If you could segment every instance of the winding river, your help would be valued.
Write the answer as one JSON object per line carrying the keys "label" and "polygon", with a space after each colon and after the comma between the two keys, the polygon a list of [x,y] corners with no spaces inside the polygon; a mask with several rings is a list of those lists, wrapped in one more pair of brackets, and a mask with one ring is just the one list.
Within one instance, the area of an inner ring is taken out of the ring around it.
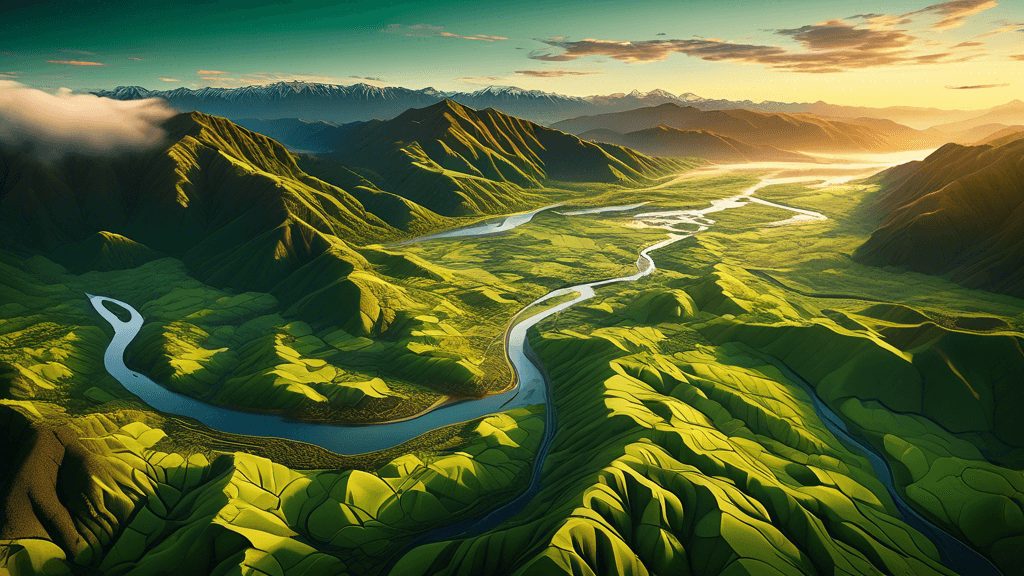
{"label": "winding river", "polygon": [[[716,224],[707,215],[756,202],[796,213],[791,219],[768,223],[768,227],[828,219],[822,214],[778,204],[752,197],[757,190],[769,185],[822,179],[802,177],[763,180],[733,197],[714,200],[705,209],[650,212],[633,215],[631,225],[668,230],[668,238],[640,250],[634,274],[556,289],[523,308],[513,319],[505,337],[507,354],[518,381],[514,387],[504,393],[442,406],[413,419],[366,426],[345,426],[291,420],[280,416],[240,411],[211,405],[167,389],[126,366],[122,355],[143,324],[143,316],[131,306],[113,298],[86,294],[93,307],[114,328],[114,336],[103,357],[106,370],[129,391],[160,412],[196,419],[214,430],[243,435],[285,438],[317,445],[337,453],[354,454],[388,449],[432,430],[506,410],[543,403],[547,405],[545,433],[532,471],[530,486],[514,500],[498,508],[469,519],[425,533],[410,546],[452,538],[467,532],[478,533],[493,528],[521,510],[541,488],[541,472],[556,426],[550,383],[528,344],[526,334],[532,326],[595,295],[595,288],[617,283],[636,281],[656,271],[651,253],[699,233]],[[782,364],[785,371],[809,393],[816,412],[831,433],[864,452],[907,523],[935,541],[944,562],[962,574],[997,575],[1001,574],[987,559],[913,510],[896,490],[888,464],[870,444],[852,436],[843,421],[822,402],[809,384]],[[529,223],[536,214],[562,205],[556,203],[530,212],[509,216],[500,220],[408,240],[400,244],[495,234]],[[584,209],[561,213],[570,216],[629,211],[642,207],[645,203]],[[534,305],[575,293],[575,297],[520,320]],[[127,310],[131,318],[124,322],[106,306],[107,302]],[[778,360],[765,358],[778,366]]]}

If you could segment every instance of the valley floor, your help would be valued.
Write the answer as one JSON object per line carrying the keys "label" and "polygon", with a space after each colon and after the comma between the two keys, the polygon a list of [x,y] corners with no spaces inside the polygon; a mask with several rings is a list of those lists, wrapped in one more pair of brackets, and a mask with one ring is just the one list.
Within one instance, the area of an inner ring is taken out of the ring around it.
{"label": "valley floor", "polygon": [[[842,420],[842,426],[886,459],[897,492],[925,521],[965,543],[1006,574],[1018,573],[1024,555],[1024,427],[1017,415],[1024,404],[1024,301],[955,285],[946,279],[856,263],[849,256],[874,229],[862,207],[876,187],[859,183],[783,183],[759,189],[755,197],[828,217],[790,221],[792,211],[754,202],[706,215],[713,223],[678,222],[671,233],[698,233],[651,253],[657,271],[634,282],[597,287],[593,297],[536,324],[528,340],[550,379],[552,401],[447,426],[380,453],[345,455],[289,440],[221,434],[187,418],[156,413],[124,390],[103,368],[103,352],[113,332],[84,299],[85,292],[123,299],[142,313],[147,323],[126,355],[127,365],[174,390],[239,410],[299,410],[307,419],[364,422],[403,418],[444,401],[503,391],[512,381],[502,342],[508,321],[522,306],[558,288],[634,274],[637,254],[671,232],[638,214],[700,209],[751,187],[765,174],[763,170],[691,175],[649,189],[581,188],[564,200],[572,206],[539,212],[530,223],[497,235],[360,248],[371,270],[356,280],[379,298],[359,306],[390,307],[394,338],[372,338],[292,319],[270,294],[222,292],[192,279],[175,259],[156,260],[134,270],[76,275],[40,257],[24,259],[4,253],[0,262],[0,435],[5,487],[0,565],[13,573],[161,574],[172,564],[184,573],[319,574],[748,574],[974,574],[949,557],[934,535],[903,513],[861,449],[833,434],[815,409],[811,391]],[[483,516],[530,485],[535,456],[546,453],[533,497],[508,518],[469,533],[445,534],[444,527]],[[627,211],[568,215],[569,208],[641,204]]]}

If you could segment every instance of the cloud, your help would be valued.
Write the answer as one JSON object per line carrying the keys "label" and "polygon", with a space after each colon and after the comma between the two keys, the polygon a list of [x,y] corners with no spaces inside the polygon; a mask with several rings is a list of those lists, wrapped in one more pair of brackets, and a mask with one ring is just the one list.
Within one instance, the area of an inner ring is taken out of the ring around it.
{"label": "cloud", "polygon": [[[841,20],[830,20],[821,23],[790,29],[774,30],[776,34],[790,38],[800,45],[800,50],[779,46],[730,42],[711,38],[645,40],[636,42],[587,39],[575,41],[536,39],[552,48],[532,51],[528,55],[530,59],[552,62],[567,62],[590,56],[603,56],[629,63],[660,62],[677,53],[713,62],[731,62],[743,64],[755,64],[778,70],[809,73],[831,73],[854,69],[964,61],[976,58],[978,53],[959,55],[954,52],[964,47],[956,47],[940,53],[922,53],[917,38],[902,30],[872,28]],[[861,15],[855,18],[875,18],[877,15]]]}
{"label": "cloud", "polygon": [[870,13],[872,14],[860,14],[846,18],[846,20],[863,20],[867,27],[873,29],[883,29],[910,24],[913,20],[902,16]]}
{"label": "cloud", "polygon": [[984,42],[970,41],[968,42],[962,42],[958,44],[953,46],[954,49],[975,47],[984,46],[985,44]]}
{"label": "cloud", "polygon": [[183,81],[181,79],[166,77],[158,77],[158,80],[165,82],[179,82]]}
{"label": "cloud", "polygon": [[15,52],[7,51],[0,51],[0,55],[16,55],[16,53]]}
{"label": "cloud", "polygon": [[831,20],[825,22],[793,29],[775,30],[776,34],[791,37],[807,49],[816,51],[850,49],[877,51],[904,48],[910,46],[917,39],[899,30],[881,30],[869,28],[859,28],[839,20]]}
{"label": "cloud", "polygon": [[77,54],[82,55],[95,56],[97,53],[81,50],[63,49],[59,51],[63,53]]}
{"label": "cloud", "polygon": [[497,76],[476,76],[474,77],[468,77],[458,78],[457,81],[467,84],[474,85],[491,85],[502,84],[508,81],[508,78]]}
{"label": "cloud", "polygon": [[67,60],[46,60],[46,62],[56,64],[68,65],[77,66],[105,66],[106,64],[95,62],[89,61]]}
{"label": "cloud", "polygon": [[225,75],[230,73],[225,71],[209,70],[205,70],[201,69],[197,71],[197,75],[201,76],[220,75]]}
{"label": "cloud", "polygon": [[2,73],[0,73],[0,78],[4,78],[8,79],[17,78],[18,76],[16,73],[6,72]]}
{"label": "cloud", "polygon": [[385,82],[384,80],[380,78],[374,77],[356,76],[355,75],[347,77],[353,79],[365,80],[375,82]]}
{"label": "cloud", "polygon": [[162,99],[121,101],[84,94],[74,94],[63,88],[54,95],[11,81],[0,81],[0,143],[27,150],[41,160],[53,161],[69,154],[104,155],[149,148],[160,144],[164,137],[160,123],[176,114]]}
{"label": "cloud", "polygon": [[666,33],[657,33],[656,36],[666,36]]}
{"label": "cloud", "polygon": [[1019,54],[1021,55],[1011,55],[1010,58],[1015,60],[1024,61],[1024,54]]}
{"label": "cloud", "polygon": [[437,37],[454,38],[490,42],[510,40],[506,37],[480,34],[470,35],[461,35],[445,31],[444,27],[425,24],[420,24],[409,26],[405,26],[401,24],[391,24],[381,31],[391,34],[401,34],[408,37]]}
{"label": "cloud", "polygon": [[141,61],[144,59],[137,57],[128,57],[129,60],[137,61]]}
{"label": "cloud", "polygon": [[997,25],[997,27],[987,32],[977,35],[976,38],[982,38],[1000,34],[1013,33],[1024,33],[1024,22],[1018,22],[1002,19],[992,22]]}
{"label": "cloud", "polygon": [[945,89],[962,90],[985,89],[993,88],[1006,87],[1011,84],[1005,83],[1000,83],[998,84],[968,85],[958,86],[946,85]]}
{"label": "cloud", "polygon": [[549,78],[553,77],[580,76],[602,74],[602,72],[587,72],[579,71],[557,70],[522,70],[518,71],[515,71],[515,74],[532,77]]}
{"label": "cloud", "polygon": [[931,26],[934,30],[944,31],[957,28],[965,24],[967,18],[998,6],[998,2],[994,0],[954,0],[932,5],[920,10],[904,14],[903,18],[918,15],[936,15],[941,16],[940,20]]}

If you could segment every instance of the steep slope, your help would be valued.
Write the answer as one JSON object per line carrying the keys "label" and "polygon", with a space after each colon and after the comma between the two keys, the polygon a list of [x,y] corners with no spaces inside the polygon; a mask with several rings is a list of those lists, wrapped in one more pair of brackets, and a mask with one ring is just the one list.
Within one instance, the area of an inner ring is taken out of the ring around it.
{"label": "steep slope", "polygon": [[319,132],[318,138],[324,138],[322,145],[333,150],[328,156],[345,164],[368,171],[363,175],[383,189],[408,199],[442,215],[455,215],[496,212],[521,205],[525,191],[542,189],[551,181],[631,184],[648,182],[651,177],[679,167],[675,161],[650,157],[622,148],[585,142],[576,137],[489,109],[478,111],[448,100],[426,108],[409,110],[393,120],[347,125]]}
{"label": "steep slope", "polygon": [[[179,115],[166,122],[167,144],[152,153],[112,159],[72,157],[56,165],[42,164],[20,153],[5,150],[0,156],[0,238],[4,247],[22,252],[42,252],[79,270],[90,259],[101,268],[117,268],[151,259],[151,250],[182,259],[199,279],[215,285],[240,290],[276,291],[286,302],[298,297],[302,290],[277,290],[293,273],[316,261],[337,260],[347,271],[359,266],[361,259],[346,245],[394,236],[398,231],[370,212],[348,192],[305,174],[279,143],[215,117],[194,113]],[[420,209],[416,216],[429,216],[428,212]]]}
{"label": "steep slope", "polygon": [[1024,140],[1017,139],[1001,145],[987,145],[968,147],[952,144],[943,147],[923,161],[894,168],[881,175],[882,192],[874,207],[883,219],[882,224],[855,253],[855,258],[868,264],[904,266],[916,271],[933,274],[952,273],[952,280],[968,286],[1024,297]]}
{"label": "steep slope", "polygon": [[663,125],[682,130],[705,130],[756,145],[770,145],[792,150],[829,151],[886,151],[923,148],[936,142],[936,137],[886,120],[864,118],[844,121],[823,119],[809,114],[767,113],[739,109],[729,110],[704,111],[692,106],[681,106],[669,103],[654,107],[616,113],[582,117],[555,123],[551,127],[575,134],[580,134],[596,129],[609,129],[623,134]]}
{"label": "steep slope", "polygon": [[726,137],[704,130],[681,130],[661,125],[657,127],[623,134],[611,130],[601,129],[586,132],[580,135],[581,139],[609,143],[634,149],[647,154],[669,157],[695,157],[717,162],[735,163],[765,161],[815,162],[813,157],[765,145],[750,145],[733,138]]}

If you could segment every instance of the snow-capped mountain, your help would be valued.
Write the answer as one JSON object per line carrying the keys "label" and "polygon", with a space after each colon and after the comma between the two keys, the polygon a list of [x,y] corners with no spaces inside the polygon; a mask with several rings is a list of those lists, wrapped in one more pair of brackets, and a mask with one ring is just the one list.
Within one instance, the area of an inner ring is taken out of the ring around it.
{"label": "snow-capped mountain", "polygon": [[163,98],[174,108],[181,111],[195,110],[236,120],[258,118],[265,120],[291,118],[339,123],[392,118],[408,109],[425,107],[447,98],[476,109],[493,108],[508,114],[544,124],[580,116],[622,111],[671,103],[708,110],[743,108],[760,111],[805,112],[809,105],[772,102],[755,103],[748,101],[710,100],[692,93],[676,94],[661,90],[580,97],[507,86],[490,86],[471,92],[445,92],[430,88],[416,90],[400,87],[379,87],[366,84],[340,85],[292,81],[235,88],[180,88],[163,91],[149,90],[140,86],[120,86],[112,90],[94,91],[96,95],[121,100]]}

